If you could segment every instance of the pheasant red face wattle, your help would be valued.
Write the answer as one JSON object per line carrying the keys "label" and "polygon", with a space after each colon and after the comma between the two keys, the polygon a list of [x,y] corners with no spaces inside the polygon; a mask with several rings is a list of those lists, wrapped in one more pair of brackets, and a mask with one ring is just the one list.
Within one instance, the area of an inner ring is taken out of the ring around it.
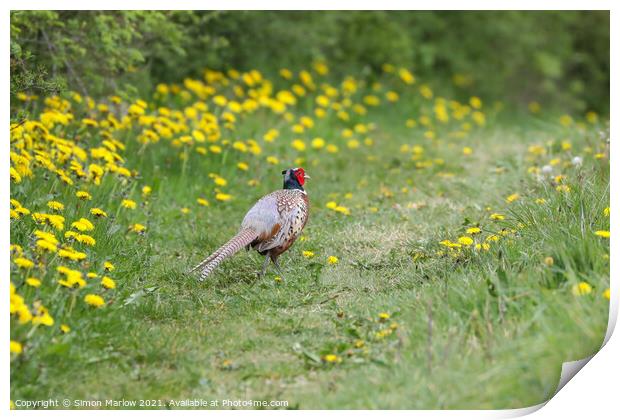
{"label": "pheasant red face wattle", "polygon": [[305,180],[309,178],[310,177],[306,175],[304,170],[303,168],[299,168],[295,170],[294,175],[301,186],[302,186],[305,184]]}

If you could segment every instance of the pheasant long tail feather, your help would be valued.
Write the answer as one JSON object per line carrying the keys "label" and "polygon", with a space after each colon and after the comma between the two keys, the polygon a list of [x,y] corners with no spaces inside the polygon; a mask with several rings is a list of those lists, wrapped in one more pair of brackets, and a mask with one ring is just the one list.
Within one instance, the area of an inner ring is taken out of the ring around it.
{"label": "pheasant long tail feather", "polygon": [[214,258],[223,250],[226,245],[226,243],[206,258],[203,260],[197,265],[187,272],[189,274],[202,269],[202,267],[203,267]]}
{"label": "pheasant long tail feather", "polygon": [[195,267],[191,271],[201,270],[199,280],[202,281],[225,259],[233,255],[246,246],[252,243],[259,235],[252,229],[243,229],[225,244]]}

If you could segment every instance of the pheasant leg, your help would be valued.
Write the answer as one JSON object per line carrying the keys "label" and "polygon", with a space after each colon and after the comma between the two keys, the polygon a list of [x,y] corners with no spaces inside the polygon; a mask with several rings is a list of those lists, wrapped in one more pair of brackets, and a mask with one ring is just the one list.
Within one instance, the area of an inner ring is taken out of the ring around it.
{"label": "pheasant leg", "polygon": [[262,266],[261,272],[259,274],[259,279],[265,276],[266,272],[269,262],[270,258],[269,255],[266,255],[264,262]]}
{"label": "pheasant leg", "polygon": [[272,258],[272,262],[273,262],[279,275],[284,282],[285,278],[283,274],[282,270],[278,262],[277,263],[277,258]]}

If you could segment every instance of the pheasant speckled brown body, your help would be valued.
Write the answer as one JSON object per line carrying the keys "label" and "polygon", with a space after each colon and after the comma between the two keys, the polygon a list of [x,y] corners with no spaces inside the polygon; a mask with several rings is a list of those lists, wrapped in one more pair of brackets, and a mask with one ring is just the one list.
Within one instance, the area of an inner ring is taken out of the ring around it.
{"label": "pheasant speckled brown body", "polygon": [[292,246],[301,233],[308,219],[309,209],[308,196],[303,186],[308,177],[302,168],[293,168],[282,172],[284,176],[284,187],[261,198],[247,213],[242,222],[239,232],[225,244],[190,271],[200,271],[200,280],[204,280],[223,260],[233,255],[244,247],[249,250],[250,246],[266,258],[260,275],[264,275],[269,261],[272,261],[281,274],[277,260],[280,255]]}

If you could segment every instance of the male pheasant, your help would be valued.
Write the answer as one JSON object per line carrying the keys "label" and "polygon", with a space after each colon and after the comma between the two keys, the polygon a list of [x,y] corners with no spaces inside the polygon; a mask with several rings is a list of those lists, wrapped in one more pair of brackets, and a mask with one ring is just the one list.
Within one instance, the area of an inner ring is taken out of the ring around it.
{"label": "male pheasant", "polygon": [[280,274],[281,270],[277,260],[281,254],[291,247],[304,228],[308,219],[309,207],[308,195],[303,187],[305,182],[309,177],[302,168],[292,168],[282,172],[284,179],[283,189],[277,190],[263,197],[248,211],[243,220],[239,232],[225,244],[216,251],[193,268],[190,272],[200,271],[199,279],[203,281],[223,260],[235,254],[245,246],[248,250],[251,247],[266,257],[261,272],[262,277],[265,273],[270,259]]}

